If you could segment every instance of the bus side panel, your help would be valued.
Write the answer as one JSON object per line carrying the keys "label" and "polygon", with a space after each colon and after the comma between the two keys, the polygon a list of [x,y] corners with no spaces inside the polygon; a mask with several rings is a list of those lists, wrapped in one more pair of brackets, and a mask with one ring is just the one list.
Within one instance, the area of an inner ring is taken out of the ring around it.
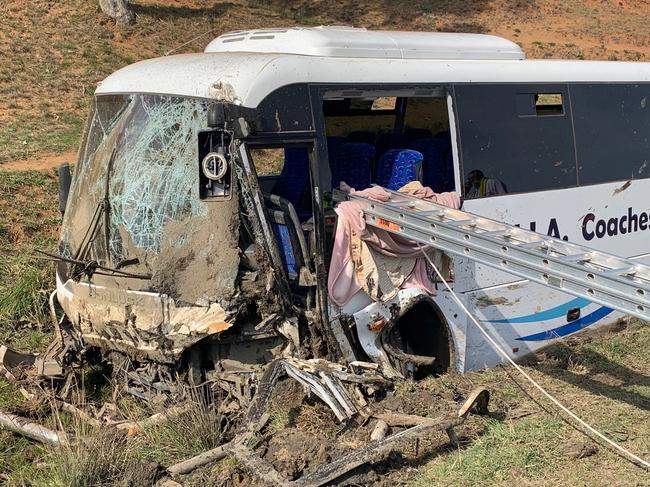
{"label": "bus side panel", "polygon": [[[549,191],[493,197],[466,201],[463,210],[565,240],[623,257],[639,257],[641,263],[650,253],[648,238],[650,234],[650,202],[646,196],[650,191],[650,180],[644,179]],[[518,277],[460,258],[454,258],[457,291],[467,291],[517,281]]]}
{"label": "bus side panel", "polygon": [[[481,324],[509,355],[512,359],[517,360],[558,340],[577,332],[615,322],[624,316],[623,314],[581,298],[574,297],[529,281],[523,281],[519,283],[471,292],[465,295],[467,304]],[[493,350],[479,330],[472,324],[468,322],[465,370],[476,370],[493,366],[504,361],[503,357]]]}
{"label": "bus side panel", "polygon": [[[631,257],[643,263],[650,262],[648,239],[650,235],[650,204],[645,196],[650,190],[650,180],[635,180],[624,183],[620,182],[543,192],[487,198],[467,201],[463,209],[472,213],[520,226],[620,256]],[[585,329],[615,322],[622,314],[580,298],[527,281],[489,267],[460,258],[454,258],[456,280],[454,287],[457,292],[463,292],[470,309],[501,342],[512,358],[519,358],[558,339]],[[473,370],[493,365],[502,361],[491,349],[474,325],[467,324],[465,370]]]}

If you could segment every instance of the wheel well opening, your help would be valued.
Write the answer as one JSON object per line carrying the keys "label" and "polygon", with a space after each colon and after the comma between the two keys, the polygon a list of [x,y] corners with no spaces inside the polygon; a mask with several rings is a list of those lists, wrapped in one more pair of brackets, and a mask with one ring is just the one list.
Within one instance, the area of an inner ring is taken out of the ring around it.
{"label": "wheel well opening", "polygon": [[382,343],[394,366],[406,376],[417,379],[432,375],[436,376],[446,373],[452,365],[452,343],[450,333],[445,319],[436,305],[428,299],[422,299],[407,308],[394,320],[382,330]]}

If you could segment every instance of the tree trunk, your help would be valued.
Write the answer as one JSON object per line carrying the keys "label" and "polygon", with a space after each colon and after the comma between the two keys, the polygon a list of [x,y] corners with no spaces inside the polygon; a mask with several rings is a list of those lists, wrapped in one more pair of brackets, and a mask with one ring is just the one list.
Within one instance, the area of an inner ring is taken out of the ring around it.
{"label": "tree trunk", "polygon": [[136,16],[128,0],[99,0],[99,3],[101,10],[115,21],[117,25],[131,25],[135,23]]}

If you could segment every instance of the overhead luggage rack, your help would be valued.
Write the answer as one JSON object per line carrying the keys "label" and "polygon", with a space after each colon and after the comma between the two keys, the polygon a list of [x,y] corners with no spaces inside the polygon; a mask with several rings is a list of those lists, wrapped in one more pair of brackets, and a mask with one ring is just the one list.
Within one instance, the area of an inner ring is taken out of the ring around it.
{"label": "overhead luggage rack", "polygon": [[565,292],[645,320],[650,320],[650,267],[631,260],[551,237],[459,210],[453,209],[403,193],[387,190],[390,194],[390,202],[381,202],[369,199],[354,193],[349,194],[335,189],[335,201],[351,200],[361,204],[367,224],[424,244]]}

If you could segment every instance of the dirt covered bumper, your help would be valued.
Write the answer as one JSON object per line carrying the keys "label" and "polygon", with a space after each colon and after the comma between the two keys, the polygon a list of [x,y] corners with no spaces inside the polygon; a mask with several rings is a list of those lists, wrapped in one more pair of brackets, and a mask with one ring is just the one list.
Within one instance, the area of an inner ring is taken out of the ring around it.
{"label": "dirt covered bumper", "polygon": [[63,282],[57,274],[57,298],[67,317],[79,331],[87,344],[164,362],[174,362],[186,348],[208,336],[220,333],[230,328],[233,323],[228,321],[226,312],[217,302],[203,305],[177,305],[174,299],[164,294],[112,288],[70,280]]}

